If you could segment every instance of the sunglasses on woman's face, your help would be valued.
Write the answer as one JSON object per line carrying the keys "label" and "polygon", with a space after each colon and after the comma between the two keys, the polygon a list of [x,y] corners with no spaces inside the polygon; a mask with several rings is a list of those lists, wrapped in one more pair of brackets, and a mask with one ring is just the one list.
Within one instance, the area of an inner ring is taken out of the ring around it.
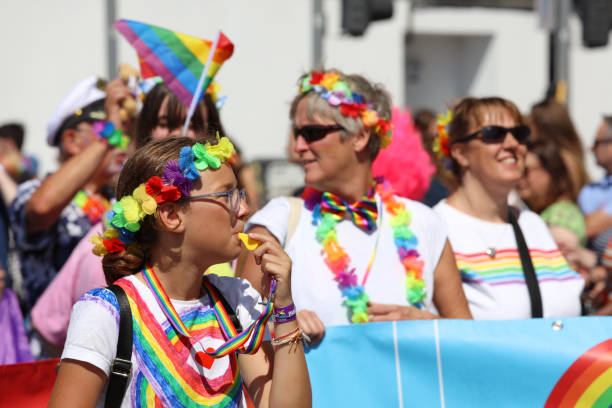
{"label": "sunglasses on woman's face", "polygon": [[499,126],[486,126],[474,133],[466,136],[455,141],[455,143],[466,142],[475,138],[479,138],[482,142],[491,144],[498,143],[502,143],[505,139],[507,134],[511,133],[518,143],[523,144],[527,144],[530,136],[530,130],[528,126],[524,125],[510,128]]}
{"label": "sunglasses on woman's face", "polygon": [[307,143],[313,142],[324,138],[327,134],[335,131],[344,130],[343,126],[337,125],[308,125],[301,127],[293,127],[293,134],[296,141],[299,136],[302,136]]}

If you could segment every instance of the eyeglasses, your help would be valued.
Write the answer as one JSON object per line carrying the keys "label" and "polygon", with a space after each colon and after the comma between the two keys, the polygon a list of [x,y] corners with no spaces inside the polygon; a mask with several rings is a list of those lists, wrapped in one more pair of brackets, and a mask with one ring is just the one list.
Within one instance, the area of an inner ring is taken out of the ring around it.
{"label": "eyeglasses", "polygon": [[604,144],[612,143],[612,138],[601,138],[603,139],[595,140],[592,147],[592,150],[594,150],[601,145]]}
{"label": "eyeglasses", "polygon": [[189,201],[206,198],[226,197],[232,215],[238,216],[240,210],[240,206],[242,202],[246,202],[246,191],[243,189],[234,188],[227,191],[222,192],[199,195],[193,196],[185,196],[184,198]]}
{"label": "eyeglasses", "polygon": [[478,137],[482,142],[492,144],[497,143],[501,143],[505,140],[507,133],[511,133],[519,144],[527,144],[530,136],[530,130],[528,126],[523,125],[511,128],[499,126],[486,126],[474,133],[454,141],[453,143],[459,143],[468,141]]}
{"label": "eyeglasses", "polygon": [[299,128],[295,127],[293,129],[294,138],[297,140],[298,136],[302,136],[307,143],[313,142],[324,138],[327,134],[335,131],[344,130],[343,126],[337,125],[307,125]]}

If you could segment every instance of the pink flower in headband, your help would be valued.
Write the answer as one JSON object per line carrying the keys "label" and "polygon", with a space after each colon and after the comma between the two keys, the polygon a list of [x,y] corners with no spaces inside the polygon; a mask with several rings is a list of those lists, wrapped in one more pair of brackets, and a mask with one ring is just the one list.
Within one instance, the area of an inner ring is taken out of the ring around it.
{"label": "pink flower in headband", "polygon": [[177,186],[180,190],[184,196],[189,196],[191,191],[193,188],[193,184],[192,180],[184,176],[179,166],[178,161],[174,160],[170,160],[166,165],[164,171],[163,180],[164,184]]}
{"label": "pink flower in headband", "polygon": [[173,185],[164,185],[162,179],[158,176],[153,176],[147,181],[146,186],[146,191],[150,196],[155,197],[156,203],[161,204],[167,202],[172,202],[176,201],[181,198],[181,192],[177,186]]}
{"label": "pink flower in headband", "polygon": [[327,101],[329,105],[333,106],[337,106],[341,104],[342,103],[344,98],[344,94],[340,92],[333,92],[327,97]]}

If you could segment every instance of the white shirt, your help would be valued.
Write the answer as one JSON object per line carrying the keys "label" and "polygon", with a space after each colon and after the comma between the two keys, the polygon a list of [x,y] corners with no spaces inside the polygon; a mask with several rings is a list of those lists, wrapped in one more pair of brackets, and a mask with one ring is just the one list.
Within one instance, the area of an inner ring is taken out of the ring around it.
{"label": "white shirt", "polygon": [[[290,204],[286,198],[281,197],[272,200],[263,208],[251,217],[245,229],[258,225],[266,227],[281,243],[292,260],[292,294],[297,310],[305,309],[314,311],[326,326],[350,324],[349,315],[337,283],[333,279],[333,273],[324,262],[321,252],[322,247],[315,239],[316,226],[312,223],[312,212],[303,205],[297,227],[289,242],[285,242],[287,233]],[[352,267],[356,268],[358,284],[361,284],[378,238],[378,246],[369,276],[365,284],[365,290],[372,302],[402,305],[408,305],[404,281],[406,273],[399,257],[389,222],[391,216],[385,212],[381,212],[382,205],[381,198],[377,195],[379,214],[376,230],[369,233],[355,226],[349,218],[340,221],[336,227],[338,241],[350,257]],[[435,310],[432,304],[433,289],[433,273],[437,265],[446,241],[446,228],[443,222],[427,207],[415,201],[397,197],[413,215],[409,227],[418,239],[417,249],[424,264],[424,276],[426,297],[423,304],[430,310]]]}
{"label": "white shirt", "polygon": [[[531,305],[513,229],[510,223],[498,223],[488,222],[468,215],[447,204],[445,199],[433,208],[447,222],[450,242],[453,248],[462,279],[465,293],[474,319],[510,319],[531,317]],[[551,236],[546,225],[538,215],[528,210],[520,211],[518,222],[526,242],[538,280],[542,299],[544,317],[559,317],[580,315],[581,310],[579,298],[585,283],[580,275],[570,269]],[[491,257],[485,253],[488,247],[495,248],[495,257]]]}

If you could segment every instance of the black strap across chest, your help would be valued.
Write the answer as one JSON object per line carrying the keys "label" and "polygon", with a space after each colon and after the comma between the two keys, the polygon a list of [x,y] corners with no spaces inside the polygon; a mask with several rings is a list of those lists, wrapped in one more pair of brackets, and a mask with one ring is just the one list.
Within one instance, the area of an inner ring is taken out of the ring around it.
{"label": "black strap across chest", "polygon": [[508,217],[513,228],[516,241],[525,278],[525,280],[529,294],[531,306],[531,313],[533,318],[539,318],[543,317],[543,308],[541,295],[539,285],[528,248],[520,227],[512,209],[510,209]]}
{"label": "black strap across chest", "polygon": [[132,314],[127,296],[123,288],[117,285],[111,285],[109,288],[115,295],[118,301],[120,313],[118,338],[116,356],[113,361],[109,375],[109,379],[104,408],[110,408],[119,407],[126,391],[131,370],[131,362],[133,338]]}

